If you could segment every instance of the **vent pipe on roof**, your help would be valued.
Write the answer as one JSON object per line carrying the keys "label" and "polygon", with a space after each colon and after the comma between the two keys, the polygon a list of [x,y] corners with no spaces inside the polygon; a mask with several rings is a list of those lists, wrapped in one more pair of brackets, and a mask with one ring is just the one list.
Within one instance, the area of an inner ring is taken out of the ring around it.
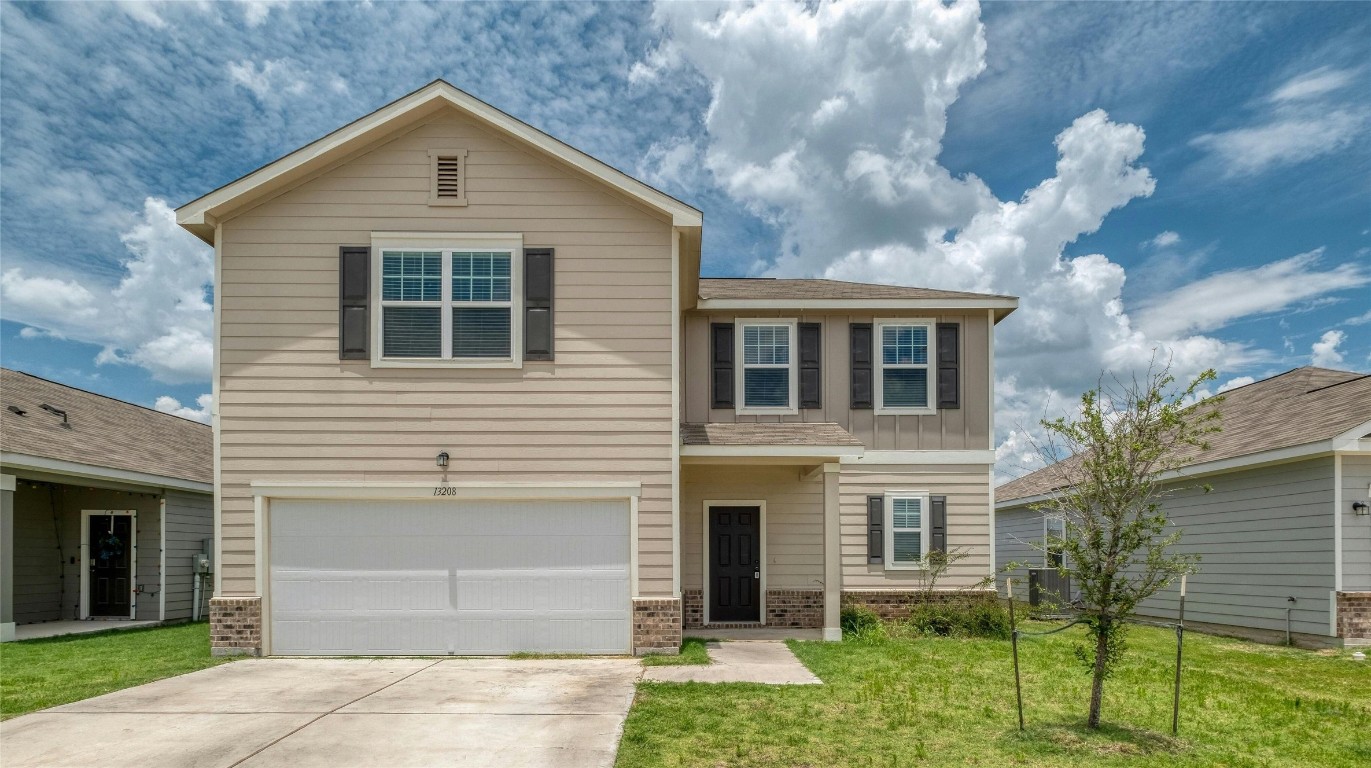
{"label": "vent pipe on roof", "polygon": [[62,418],[62,422],[61,426],[68,428],[72,428],[71,427],[68,421],[68,416],[66,411],[45,403],[44,403],[39,407],[46,411]]}

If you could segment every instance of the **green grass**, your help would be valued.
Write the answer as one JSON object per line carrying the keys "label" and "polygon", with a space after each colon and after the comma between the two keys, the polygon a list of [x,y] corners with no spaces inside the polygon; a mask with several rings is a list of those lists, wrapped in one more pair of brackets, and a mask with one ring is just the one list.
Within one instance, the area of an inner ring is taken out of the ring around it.
{"label": "green grass", "polygon": [[684,637],[679,655],[649,655],[642,658],[643,666],[704,665],[711,663],[706,647],[707,643],[718,641],[709,639],[690,637]]}
{"label": "green grass", "polygon": [[1102,730],[1093,732],[1084,727],[1090,678],[1071,651],[1084,635],[1082,628],[1020,642],[1027,732],[1017,731],[1009,641],[935,638],[839,643],[791,642],[792,650],[826,685],[781,687],[748,684],[642,683],[625,727],[618,760],[620,768],[647,766],[1083,766],[1371,766],[1371,664],[1352,660],[1349,652],[1310,652],[1187,633],[1180,738],[1169,736],[1175,633],[1165,629],[1138,627],[1131,630],[1126,658],[1106,685]]}
{"label": "green grass", "polygon": [[118,630],[0,644],[0,719],[79,700],[216,665],[230,659],[210,656],[209,630],[207,621],[143,629]]}

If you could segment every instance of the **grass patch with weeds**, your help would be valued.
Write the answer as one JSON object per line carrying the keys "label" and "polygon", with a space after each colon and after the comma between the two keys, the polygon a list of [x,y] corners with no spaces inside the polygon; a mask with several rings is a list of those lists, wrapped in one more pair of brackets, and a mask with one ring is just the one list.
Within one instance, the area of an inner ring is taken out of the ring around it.
{"label": "grass patch with weeds", "polygon": [[150,628],[116,630],[0,644],[0,720],[29,712],[76,701],[227,662],[232,658],[210,656],[209,626],[207,621]]}
{"label": "grass patch with weeds", "polygon": [[647,666],[705,665],[711,663],[706,647],[707,643],[718,641],[709,639],[690,637],[684,637],[679,655],[647,655],[642,658],[642,663]]}
{"label": "grass patch with weeds", "polygon": [[753,684],[641,683],[620,747],[618,766],[863,766],[1155,766],[1365,766],[1371,758],[1371,664],[1352,660],[1349,652],[1327,654],[1187,633],[1180,738],[1169,736],[1175,633],[1161,628],[1133,627],[1124,659],[1105,687],[1104,727],[1095,732],[1084,728],[1090,679],[1071,649],[1086,637],[1082,628],[1021,642],[1027,732],[1017,731],[1009,642],[980,638],[909,637],[836,643],[790,642],[790,647],[826,685],[777,687]]}

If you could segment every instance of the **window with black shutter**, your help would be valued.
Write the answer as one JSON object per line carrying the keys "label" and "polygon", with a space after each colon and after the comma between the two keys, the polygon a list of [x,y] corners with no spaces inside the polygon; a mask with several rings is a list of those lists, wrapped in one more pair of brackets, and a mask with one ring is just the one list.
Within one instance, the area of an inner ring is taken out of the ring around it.
{"label": "window with black shutter", "polygon": [[852,409],[870,409],[874,408],[873,393],[873,327],[871,323],[851,323],[850,328],[850,388],[851,392],[850,403]]}
{"label": "window with black shutter", "polygon": [[883,564],[885,543],[884,538],[884,497],[880,495],[872,495],[867,497],[868,518],[868,563],[873,564]]}
{"label": "window with black shutter", "polygon": [[710,327],[711,337],[711,407],[721,409],[733,409],[735,400],[734,363],[735,348],[734,341],[734,327],[732,323],[712,323]]}
{"label": "window with black shutter", "polygon": [[822,377],[821,352],[822,325],[817,323],[798,323],[799,347],[799,392],[800,408],[809,409],[822,409],[821,381]]}
{"label": "window with black shutter", "polygon": [[960,323],[938,323],[936,344],[937,370],[937,408],[942,409],[956,409],[960,407]]}
{"label": "window with black shutter", "polygon": [[370,276],[370,248],[366,246],[341,246],[339,262],[339,357],[344,360],[369,359],[369,298]]}

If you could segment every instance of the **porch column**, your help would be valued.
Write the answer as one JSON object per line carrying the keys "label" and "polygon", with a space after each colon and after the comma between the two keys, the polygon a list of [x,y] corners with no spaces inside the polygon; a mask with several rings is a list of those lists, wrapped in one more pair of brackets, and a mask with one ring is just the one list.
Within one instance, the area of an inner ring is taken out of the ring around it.
{"label": "porch column", "polygon": [[13,566],[14,544],[13,540],[14,520],[14,511],[13,506],[16,487],[16,476],[4,474],[0,476],[0,643],[15,640],[15,626],[13,610]]}
{"label": "porch column", "polygon": [[840,619],[842,582],[842,573],[840,543],[839,492],[839,480],[840,464],[827,462],[823,467],[824,487],[824,618],[823,639],[827,641],[838,641],[842,639]]}

